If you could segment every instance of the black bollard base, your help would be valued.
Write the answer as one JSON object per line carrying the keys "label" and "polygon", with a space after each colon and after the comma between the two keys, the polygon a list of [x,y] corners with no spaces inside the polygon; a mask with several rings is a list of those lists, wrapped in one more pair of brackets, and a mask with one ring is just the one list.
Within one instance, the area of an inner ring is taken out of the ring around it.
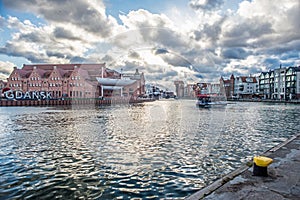
{"label": "black bollard base", "polygon": [[261,176],[266,177],[268,176],[267,167],[263,167],[257,166],[254,162],[253,169],[253,176]]}

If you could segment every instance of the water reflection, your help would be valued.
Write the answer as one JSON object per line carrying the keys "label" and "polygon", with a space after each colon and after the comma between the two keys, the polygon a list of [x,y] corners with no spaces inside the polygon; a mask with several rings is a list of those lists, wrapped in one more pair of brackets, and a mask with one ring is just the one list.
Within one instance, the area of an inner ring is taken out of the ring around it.
{"label": "water reflection", "polygon": [[238,167],[253,155],[258,154],[286,139],[291,135],[299,132],[300,128],[299,122],[300,108],[292,105],[276,105],[252,103],[242,103],[230,104],[224,109],[196,109],[194,101],[187,100],[177,101],[169,100],[136,105],[129,105],[95,108],[91,107],[49,108],[30,108],[26,107],[10,108],[0,108],[0,120],[1,126],[0,137],[0,194],[4,199],[21,198],[75,198],[109,199],[120,198],[126,199],[135,198],[147,198],[151,199],[166,198],[182,198],[201,188],[215,179],[228,173]]}

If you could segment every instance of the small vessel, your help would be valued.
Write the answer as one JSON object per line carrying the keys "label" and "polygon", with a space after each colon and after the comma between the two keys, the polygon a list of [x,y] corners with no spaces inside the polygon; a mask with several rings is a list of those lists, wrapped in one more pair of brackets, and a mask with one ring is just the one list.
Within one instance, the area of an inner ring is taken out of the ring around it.
{"label": "small vessel", "polygon": [[206,94],[202,94],[197,96],[197,100],[196,105],[201,108],[206,108],[219,107],[223,107],[227,105],[227,102],[223,100],[218,96],[211,96]]}

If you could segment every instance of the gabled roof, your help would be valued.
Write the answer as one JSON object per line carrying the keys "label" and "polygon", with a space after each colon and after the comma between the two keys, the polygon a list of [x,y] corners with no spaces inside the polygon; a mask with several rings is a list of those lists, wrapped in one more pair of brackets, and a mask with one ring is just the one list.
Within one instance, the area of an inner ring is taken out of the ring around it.
{"label": "gabled roof", "polygon": [[[253,83],[257,83],[257,81],[255,77],[252,77],[242,76],[240,77],[242,81],[242,82],[246,83],[250,82]],[[247,79],[251,79],[251,81],[247,81]]]}
{"label": "gabled roof", "polygon": [[46,72],[45,70],[37,68],[38,69],[35,69],[37,73],[38,73],[40,77],[43,77]]}
{"label": "gabled roof", "polygon": [[21,69],[17,69],[16,71],[20,76],[22,78],[28,78],[32,72],[32,71],[25,70]]}
{"label": "gabled roof", "polygon": [[[54,69],[56,66],[57,71],[60,73],[61,77],[65,77],[66,78],[70,77],[70,76],[75,69],[78,69],[80,73],[84,78],[96,81],[96,77],[98,77],[102,75],[102,68],[105,67],[105,63],[97,64],[81,64],[76,63],[72,64],[24,64],[22,70],[29,71],[31,72],[36,66],[37,70],[41,76],[41,77],[45,78],[49,77],[51,73]],[[23,72],[20,73],[24,74]]]}

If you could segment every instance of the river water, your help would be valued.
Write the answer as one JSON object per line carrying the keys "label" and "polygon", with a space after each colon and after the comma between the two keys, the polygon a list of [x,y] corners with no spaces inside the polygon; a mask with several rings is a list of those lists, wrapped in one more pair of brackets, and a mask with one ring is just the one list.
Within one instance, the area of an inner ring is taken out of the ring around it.
{"label": "river water", "polygon": [[239,167],[253,156],[259,154],[299,132],[300,128],[300,106],[294,105],[237,102],[220,109],[200,109],[195,106],[195,100],[161,100],[137,105],[120,105],[100,107],[85,106],[81,107],[0,107],[0,199],[116,199],[181,199],[195,192],[215,180]]}

